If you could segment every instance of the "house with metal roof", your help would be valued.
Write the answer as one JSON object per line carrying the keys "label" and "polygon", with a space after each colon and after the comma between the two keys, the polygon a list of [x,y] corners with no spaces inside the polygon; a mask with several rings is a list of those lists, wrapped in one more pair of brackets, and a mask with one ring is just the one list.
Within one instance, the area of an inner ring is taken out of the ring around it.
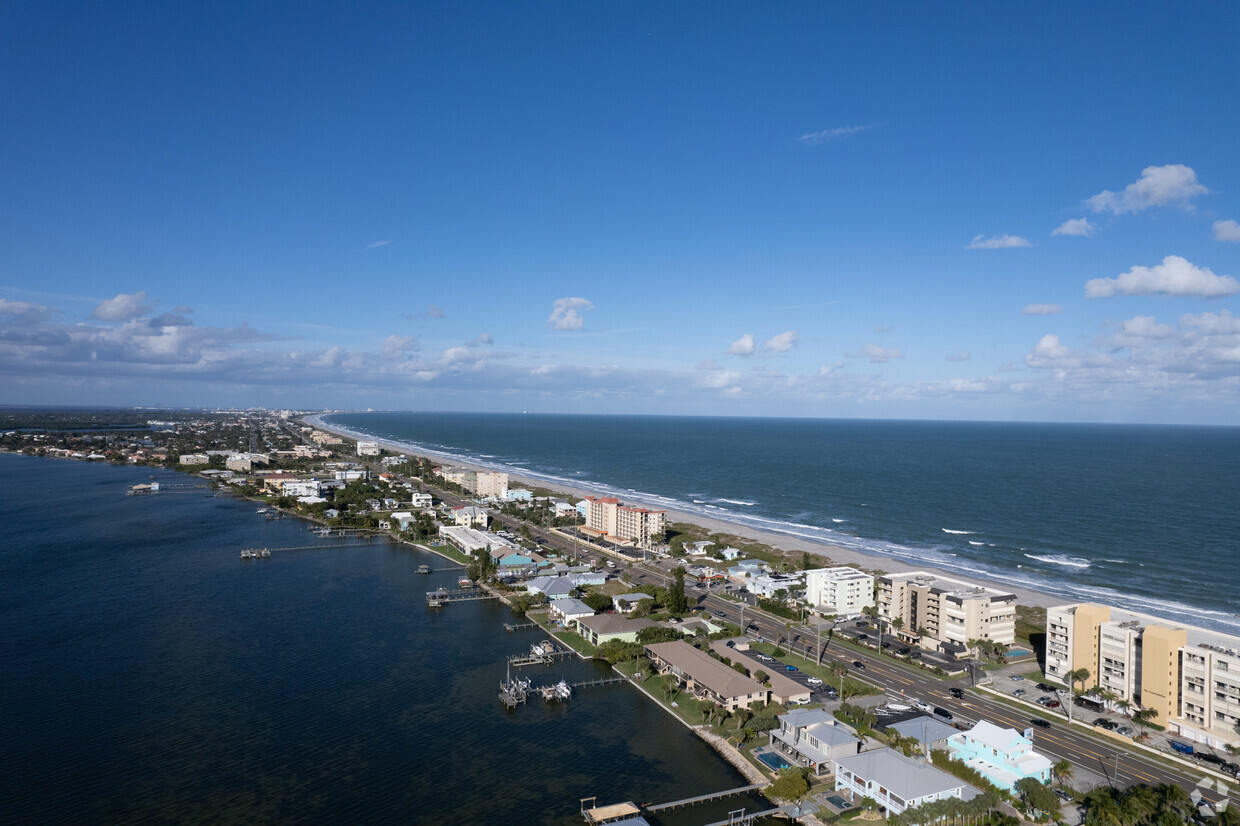
{"label": "house with metal roof", "polygon": [[565,598],[552,601],[549,608],[549,618],[560,622],[565,626],[569,626],[576,620],[596,615],[594,609],[580,600],[573,598]]}
{"label": "house with metal roof", "polygon": [[838,725],[832,714],[823,709],[795,709],[779,716],[780,727],[770,731],[770,743],[792,762],[813,769],[816,777],[821,780],[828,779],[834,775],[834,760],[859,753],[861,743],[846,727]]}
{"label": "house with metal roof", "polygon": [[945,749],[947,740],[959,732],[952,726],[930,716],[919,715],[880,727],[885,731],[894,731],[904,737],[912,737],[920,742],[923,752],[927,753],[936,748]]}
{"label": "house with metal roof", "polygon": [[894,814],[935,801],[953,798],[968,801],[979,795],[980,791],[961,780],[928,764],[911,759],[889,748],[885,748],[836,759],[835,789],[847,794],[854,803],[868,796]]}
{"label": "house with metal roof", "polygon": [[1001,727],[983,720],[978,722],[971,730],[954,734],[947,742],[949,754],[978,771],[997,787],[1012,791],[1019,780],[1031,777],[1044,784],[1050,782],[1052,764],[1048,757],[1033,751],[1032,731],[1022,734],[1014,729]]}

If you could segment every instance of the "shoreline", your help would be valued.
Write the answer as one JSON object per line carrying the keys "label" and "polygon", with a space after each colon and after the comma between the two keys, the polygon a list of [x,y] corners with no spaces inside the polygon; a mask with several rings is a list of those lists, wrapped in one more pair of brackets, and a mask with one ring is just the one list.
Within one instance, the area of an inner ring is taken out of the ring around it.
{"label": "shoreline", "polygon": [[[973,574],[966,575],[931,565],[922,564],[911,566],[896,558],[863,552],[811,538],[800,537],[754,527],[740,522],[660,507],[667,512],[668,522],[686,522],[706,529],[711,533],[730,534],[767,545],[781,552],[794,553],[807,552],[827,557],[833,566],[855,565],[869,571],[891,571],[893,563],[901,563],[895,570],[922,570],[951,579],[967,579],[998,590],[1015,594],[1019,604],[1031,607],[1047,608],[1069,603],[1071,599]],[[420,448],[416,446],[355,431],[322,421],[323,413],[303,417],[306,423],[334,435],[377,442],[382,447],[393,452],[417,455],[444,461],[469,470],[494,470],[454,455]],[[510,480],[529,487],[554,487],[558,492],[583,497],[597,493],[558,482],[553,484],[505,466],[495,466],[508,473]],[[636,504],[647,504],[634,499]]]}

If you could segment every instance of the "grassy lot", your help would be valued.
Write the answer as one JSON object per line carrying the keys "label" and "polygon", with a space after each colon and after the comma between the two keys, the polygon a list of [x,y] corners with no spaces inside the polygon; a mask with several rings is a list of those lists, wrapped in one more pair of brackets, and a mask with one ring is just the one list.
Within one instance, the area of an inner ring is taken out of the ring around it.
{"label": "grassy lot", "polygon": [[704,723],[711,704],[698,700],[677,685],[673,675],[660,675],[643,679],[642,684],[646,691],[689,725],[698,726]]}
{"label": "grassy lot", "polygon": [[462,564],[467,565],[473,560],[453,546],[446,544],[430,544],[429,547],[435,552],[449,558]]}

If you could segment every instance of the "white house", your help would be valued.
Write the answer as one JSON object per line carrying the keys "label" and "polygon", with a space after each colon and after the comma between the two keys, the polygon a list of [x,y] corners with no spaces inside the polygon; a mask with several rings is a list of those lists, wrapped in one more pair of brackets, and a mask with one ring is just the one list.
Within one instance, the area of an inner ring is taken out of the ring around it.
{"label": "white house", "polygon": [[484,529],[488,526],[489,520],[489,515],[484,509],[473,506],[461,506],[453,509],[454,524],[459,525]]}
{"label": "white house", "polygon": [[777,591],[782,590],[790,592],[801,587],[802,583],[800,576],[793,574],[761,574],[751,577],[747,582],[747,590],[759,597],[768,599],[774,596]]}
{"label": "white house", "polygon": [[642,599],[651,599],[651,595],[635,592],[613,596],[613,605],[616,611],[620,613],[628,613],[632,611]]}
{"label": "white house", "polygon": [[433,498],[431,494],[427,493],[415,493],[410,494],[410,506],[416,509],[429,508],[433,506]]}
{"label": "white house", "polygon": [[934,801],[954,798],[968,801],[979,795],[980,791],[961,780],[928,764],[913,760],[889,748],[885,748],[836,759],[836,790],[846,793],[854,803],[869,796],[894,814]]}
{"label": "white house", "polygon": [[698,542],[686,543],[684,547],[686,555],[692,557],[698,557],[707,555],[710,549],[715,543],[708,541],[696,541]]}
{"label": "white house", "polygon": [[1034,751],[1032,739],[1011,728],[1003,728],[983,720],[978,722],[971,730],[953,735],[946,743],[952,756],[979,772],[998,787],[1013,791],[1018,780],[1031,777],[1044,784],[1050,782],[1052,763],[1047,757]]}
{"label": "white house", "polygon": [[556,599],[549,605],[549,617],[553,620],[558,620],[566,627],[576,620],[595,615],[595,611],[579,599],[572,598]]}

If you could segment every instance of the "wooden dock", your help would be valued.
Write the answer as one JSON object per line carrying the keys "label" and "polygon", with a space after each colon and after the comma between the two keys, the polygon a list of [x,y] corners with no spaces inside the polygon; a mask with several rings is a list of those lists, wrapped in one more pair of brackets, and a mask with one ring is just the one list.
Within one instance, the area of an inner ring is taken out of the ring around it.
{"label": "wooden dock", "polygon": [[[580,799],[581,813],[586,823],[601,824],[638,816],[644,813],[653,813],[721,799],[732,796],[758,791],[766,787],[769,783],[763,783],[734,788],[666,803],[640,806],[631,802],[596,807],[596,797],[584,798]],[[742,809],[737,811],[730,819],[710,826],[727,826],[727,824],[751,824],[758,818],[785,811],[786,806],[747,816]]]}
{"label": "wooden dock", "polygon": [[538,624],[534,622],[518,623],[509,623],[505,622],[504,626],[507,632],[511,633],[516,631],[530,629],[539,628]]}
{"label": "wooden dock", "polygon": [[483,591],[468,589],[466,590],[439,590],[426,593],[428,607],[440,607],[452,603],[499,599],[496,595]]}
{"label": "wooden dock", "polygon": [[514,667],[522,667],[538,665],[549,665],[556,660],[571,657],[577,656],[576,652],[569,650],[555,650],[555,651],[517,655],[508,658],[509,664]]}
{"label": "wooden dock", "polygon": [[653,813],[720,799],[737,795],[761,790],[766,787],[769,783],[760,783],[721,791],[665,803],[645,806],[645,811]]}

